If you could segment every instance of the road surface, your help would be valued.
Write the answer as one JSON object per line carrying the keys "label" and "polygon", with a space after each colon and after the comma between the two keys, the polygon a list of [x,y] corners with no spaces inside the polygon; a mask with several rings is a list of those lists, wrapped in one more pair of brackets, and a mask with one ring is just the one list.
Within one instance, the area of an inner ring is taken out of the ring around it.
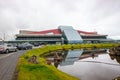
{"label": "road surface", "polygon": [[18,59],[19,56],[25,53],[25,51],[17,51],[19,52],[15,52],[7,54],[0,54],[0,80],[11,80],[16,67],[16,66]]}

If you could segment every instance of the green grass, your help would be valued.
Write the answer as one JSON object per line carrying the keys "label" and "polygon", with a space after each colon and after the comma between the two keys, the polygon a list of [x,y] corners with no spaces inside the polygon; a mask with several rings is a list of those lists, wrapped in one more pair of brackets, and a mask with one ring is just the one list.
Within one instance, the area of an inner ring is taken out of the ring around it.
{"label": "green grass", "polygon": [[[61,78],[62,74],[64,77],[63,73],[59,73],[61,72],[57,73],[59,72],[52,66],[44,65],[37,65],[33,64],[35,65],[31,64],[33,65],[30,64],[28,65],[24,65],[22,69],[20,70],[23,70],[19,73],[21,74],[18,78],[18,80],[64,80]],[[65,77],[67,80],[67,76]],[[68,78],[69,80],[70,78],[68,76]],[[61,76],[57,76],[60,75],[61,75]],[[72,80],[72,77],[71,79]]]}
{"label": "green grass", "polygon": [[[79,80],[79,79],[69,75],[60,71],[53,66],[52,65],[48,65],[46,64],[46,60],[41,56],[45,55],[44,56],[48,54],[49,52],[63,50],[74,49],[89,48],[109,48],[114,47],[120,45],[118,44],[69,44],[67,45],[47,45],[41,48],[30,50],[25,53],[27,54],[25,54],[19,58],[19,63],[18,61],[17,69],[16,69],[18,72],[18,80]],[[33,64],[29,62],[28,63],[28,58],[32,56],[32,55],[36,55],[38,58],[38,60],[39,64]]]}
{"label": "green grass", "polygon": [[19,71],[18,76],[18,80],[80,80],[74,77],[64,73],[55,68],[54,66],[45,64],[45,59],[41,58],[39,60],[39,64],[33,64],[28,62],[25,57],[21,57],[20,56],[18,65],[17,70]]}

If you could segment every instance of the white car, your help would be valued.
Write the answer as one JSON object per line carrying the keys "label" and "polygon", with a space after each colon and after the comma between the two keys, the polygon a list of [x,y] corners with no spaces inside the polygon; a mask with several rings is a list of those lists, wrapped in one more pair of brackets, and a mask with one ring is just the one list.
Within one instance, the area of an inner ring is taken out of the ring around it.
{"label": "white car", "polygon": [[12,52],[16,52],[17,51],[17,47],[15,47],[11,44],[2,43],[4,44],[0,44],[0,52],[5,53],[3,52],[7,53]]}

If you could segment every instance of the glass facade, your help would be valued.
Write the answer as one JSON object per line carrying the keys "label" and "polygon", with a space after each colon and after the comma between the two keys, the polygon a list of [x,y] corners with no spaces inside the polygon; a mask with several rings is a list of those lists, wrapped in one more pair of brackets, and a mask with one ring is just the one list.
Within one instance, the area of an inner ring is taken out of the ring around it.
{"label": "glass facade", "polygon": [[71,44],[72,43],[82,43],[83,41],[83,40],[77,31],[72,28],[72,26],[59,26],[59,28],[62,33],[64,38],[65,38],[66,42]]}

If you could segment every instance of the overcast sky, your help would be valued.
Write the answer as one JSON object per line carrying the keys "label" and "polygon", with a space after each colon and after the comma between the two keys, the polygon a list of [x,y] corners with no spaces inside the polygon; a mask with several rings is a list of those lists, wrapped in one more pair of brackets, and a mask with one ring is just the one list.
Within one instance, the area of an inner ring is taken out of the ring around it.
{"label": "overcast sky", "polygon": [[2,39],[5,32],[6,37],[7,41],[9,39],[13,39],[15,34],[19,34],[19,30],[30,30],[39,31],[51,29],[58,28],[59,25],[64,25],[73,26],[74,30],[75,29],[86,31],[96,31],[100,34],[106,34],[110,36],[111,38],[116,39],[120,39],[120,0],[0,0],[0,36]]}

